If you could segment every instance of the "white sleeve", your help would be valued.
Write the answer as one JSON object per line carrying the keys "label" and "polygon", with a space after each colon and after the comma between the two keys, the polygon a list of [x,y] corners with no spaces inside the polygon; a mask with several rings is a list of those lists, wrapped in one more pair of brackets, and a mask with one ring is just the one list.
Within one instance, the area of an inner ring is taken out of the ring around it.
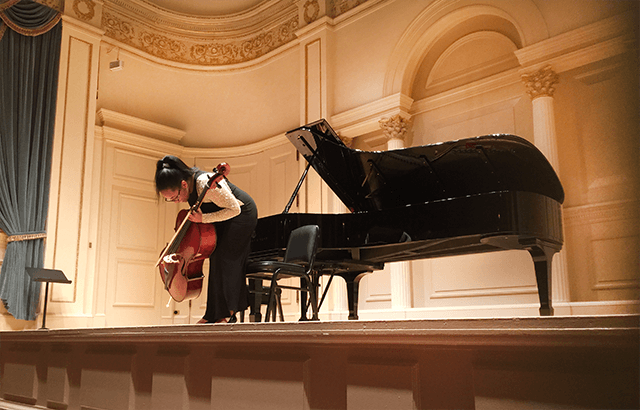
{"label": "white sleeve", "polygon": [[[205,195],[203,202],[212,202],[222,208],[221,210],[210,213],[203,213],[203,223],[210,223],[222,221],[230,219],[240,214],[242,202],[235,197],[225,179],[218,182],[219,187],[215,186],[215,185],[210,188]],[[198,194],[202,192],[212,174],[208,173],[201,175],[196,182],[196,186]]]}

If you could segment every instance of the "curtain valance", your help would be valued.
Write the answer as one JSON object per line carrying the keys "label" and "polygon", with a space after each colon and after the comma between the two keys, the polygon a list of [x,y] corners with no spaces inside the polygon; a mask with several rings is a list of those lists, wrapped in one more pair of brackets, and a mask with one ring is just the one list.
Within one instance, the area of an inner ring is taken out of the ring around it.
{"label": "curtain valance", "polygon": [[47,32],[53,28],[61,20],[61,13],[55,10],[29,0],[0,0],[0,40],[7,28],[7,27],[25,36],[37,36]]}

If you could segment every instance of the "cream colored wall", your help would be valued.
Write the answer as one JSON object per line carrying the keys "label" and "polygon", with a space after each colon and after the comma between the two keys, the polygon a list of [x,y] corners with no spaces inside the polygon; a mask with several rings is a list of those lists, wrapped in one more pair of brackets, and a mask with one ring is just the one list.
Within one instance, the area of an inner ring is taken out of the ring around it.
{"label": "cream colored wall", "polygon": [[558,89],[558,116],[564,120],[558,124],[558,132],[564,137],[560,141],[561,176],[566,189],[565,224],[569,260],[574,274],[570,277],[572,299],[578,301],[638,299],[638,256],[640,252],[638,205],[640,182],[638,139],[640,134],[638,122],[638,59],[625,56],[603,66],[568,73],[563,79],[567,87]]}
{"label": "cream colored wall", "polygon": [[[121,44],[105,38],[100,47],[100,77],[98,107],[124,113],[185,131],[181,144],[191,147],[207,148],[246,145],[279,133],[284,129],[296,127],[299,123],[298,112],[301,91],[292,86],[292,80],[299,77],[299,50],[291,49],[275,56],[267,62],[244,69],[208,71],[158,64],[121,48]],[[117,58],[124,60],[124,69],[120,71],[109,71],[109,63]],[[191,122],[187,128],[186,121]]]}
{"label": "cream colored wall", "polygon": [[[639,279],[638,153],[637,40],[631,29],[637,22],[637,6],[632,2],[600,1],[528,1],[511,2],[385,1],[371,0],[334,19],[324,17],[308,25],[301,21],[295,42],[253,64],[206,69],[159,61],[103,35],[100,29],[66,16],[53,174],[49,232],[57,232],[47,243],[47,264],[71,274],[74,284],[54,287],[49,310],[51,326],[71,327],[190,322],[202,313],[203,302],[166,307],[166,297],[152,268],[153,257],[170,236],[175,208],[155,201],[151,178],[153,161],[168,152],[179,155],[205,169],[224,159],[232,164],[232,179],[257,199],[260,217],[281,212],[303,168],[282,133],[302,123],[323,117],[360,149],[385,149],[386,141],[377,120],[401,113],[412,120],[405,147],[490,133],[513,133],[535,142],[533,106],[521,77],[549,64],[559,76],[553,97],[559,175],[567,194],[564,209],[565,245],[554,283],[555,314],[637,312]],[[417,261],[410,264],[410,308],[393,309],[389,267],[362,280],[360,318],[537,315],[537,296],[532,262],[526,252],[512,251],[483,255]],[[300,212],[344,212],[334,196],[313,172],[301,193]],[[322,311],[323,319],[346,319],[346,296],[340,286],[334,286]],[[192,110],[209,119],[216,143],[202,147],[197,136],[209,131],[201,125],[187,127],[182,119]],[[289,320],[296,320],[297,307],[294,294],[284,300]],[[126,61],[124,71],[110,72],[107,63],[117,55]],[[32,326],[11,323],[4,315],[3,327]],[[131,229],[131,223],[145,220],[144,228]]]}

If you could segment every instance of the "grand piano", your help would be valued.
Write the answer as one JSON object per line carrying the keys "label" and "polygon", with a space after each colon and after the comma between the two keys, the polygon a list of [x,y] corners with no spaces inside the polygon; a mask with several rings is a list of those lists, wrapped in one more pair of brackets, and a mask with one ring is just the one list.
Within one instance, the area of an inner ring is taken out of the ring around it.
{"label": "grand piano", "polygon": [[516,249],[528,251],[533,259],[542,317],[553,315],[551,300],[551,263],[553,255],[561,249],[563,242],[561,205],[564,199],[564,190],[554,170],[542,153],[527,140],[513,135],[489,135],[409,148],[374,152],[351,149],[343,143],[325,120],[320,120],[288,132],[286,136],[307,161],[308,166],[291,198],[292,201],[311,165],[351,212],[339,214],[289,213],[291,200],[283,213],[259,218],[253,240],[249,262],[282,259],[290,231],[302,225],[315,224],[320,225],[321,237],[315,266],[319,275],[337,275],[346,279],[349,319],[358,319],[358,283],[364,275],[384,268],[384,263]]}

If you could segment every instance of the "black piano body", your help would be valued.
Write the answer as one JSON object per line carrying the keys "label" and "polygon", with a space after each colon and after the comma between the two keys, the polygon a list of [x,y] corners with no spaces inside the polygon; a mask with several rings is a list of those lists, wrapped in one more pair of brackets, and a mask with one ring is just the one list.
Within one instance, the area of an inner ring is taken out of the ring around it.
{"label": "black piano body", "polygon": [[563,245],[561,205],[564,199],[564,192],[556,174],[542,153],[527,140],[511,135],[490,135],[410,148],[376,152],[356,150],[346,147],[324,119],[286,133],[288,138],[351,212],[340,214],[284,213],[260,218],[252,242],[250,261],[282,259],[289,233],[297,227],[313,223],[321,227],[321,236],[316,265],[319,275],[339,275],[346,280],[350,319],[357,319],[358,285],[361,278],[368,273],[385,268],[384,263],[514,249],[527,250],[533,258],[539,297],[541,315],[553,315],[551,300],[551,259]]}

